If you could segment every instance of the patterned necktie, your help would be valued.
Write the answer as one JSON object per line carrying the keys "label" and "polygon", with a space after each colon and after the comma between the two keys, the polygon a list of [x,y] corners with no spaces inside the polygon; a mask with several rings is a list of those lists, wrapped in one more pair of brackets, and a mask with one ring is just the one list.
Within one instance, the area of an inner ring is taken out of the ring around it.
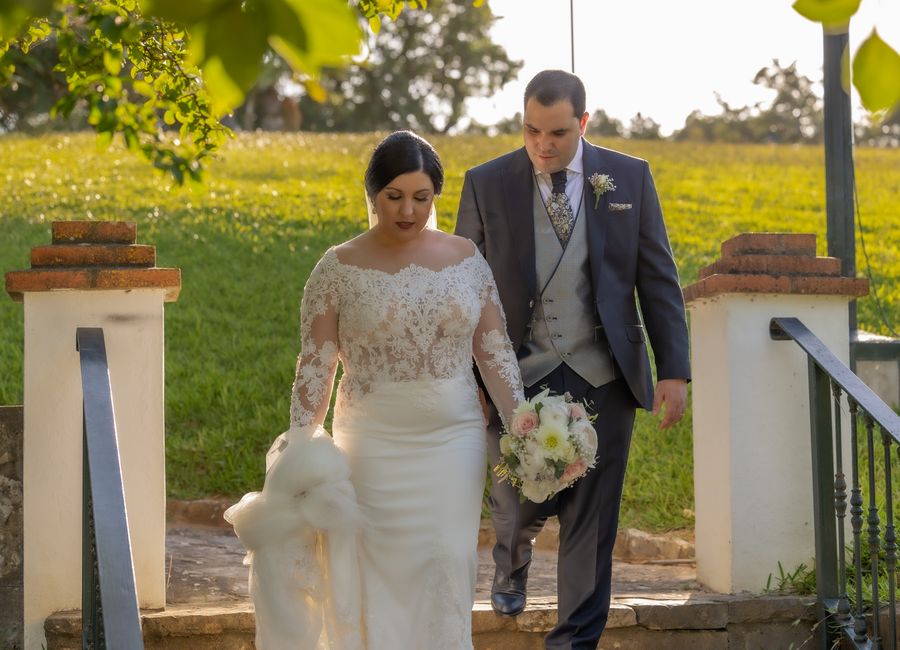
{"label": "patterned necktie", "polygon": [[551,173],[552,191],[547,203],[548,216],[561,245],[565,248],[572,232],[575,217],[565,190],[566,186],[566,169]]}

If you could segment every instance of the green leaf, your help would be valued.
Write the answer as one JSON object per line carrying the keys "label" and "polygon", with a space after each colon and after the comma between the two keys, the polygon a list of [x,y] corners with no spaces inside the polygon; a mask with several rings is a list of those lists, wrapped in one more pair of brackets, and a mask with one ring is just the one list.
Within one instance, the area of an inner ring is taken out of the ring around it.
{"label": "green leaf", "polygon": [[354,13],[347,3],[330,0],[267,0],[264,5],[270,45],[295,69],[315,74],[321,66],[337,66],[345,63],[347,58],[358,53],[361,37],[360,28]]}
{"label": "green leaf", "polygon": [[132,85],[134,90],[139,93],[147,97],[154,97],[156,93],[152,85],[142,80],[135,80]]}
{"label": "green leaf", "polygon": [[44,40],[50,36],[52,32],[52,28],[46,19],[33,20],[23,36],[19,38],[19,44],[23,53],[28,53],[30,49],[34,44]]}
{"label": "green leaf", "polygon": [[849,44],[847,44],[843,49],[841,57],[841,82],[843,90],[849,95],[851,86],[851,70]]}
{"label": "green leaf", "polygon": [[853,61],[853,79],[863,104],[868,111],[875,112],[892,109],[900,103],[900,55],[878,36],[877,32],[875,28],[858,49]]}
{"label": "green leaf", "polygon": [[792,6],[800,14],[811,21],[822,23],[826,28],[841,27],[847,25],[858,9],[861,0],[796,0]]}
{"label": "green leaf", "polygon": [[218,114],[224,114],[239,105],[243,99],[245,91],[251,87],[257,78],[263,57],[267,49],[266,30],[259,13],[243,11],[240,3],[231,3],[228,7],[212,16],[206,25],[204,44],[203,78],[213,99],[213,110]]}
{"label": "green leaf", "polygon": [[122,60],[121,55],[113,52],[107,49],[103,53],[103,60],[104,66],[109,73],[113,75],[118,75],[122,67]]}
{"label": "green leaf", "polygon": [[240,1],[236,3],[231,0],[186,0],[144,0],[142,4],[145,15],[156,16],[172,22],[187,26],[208,20],[215,13],[221,11],[224,5],[229,3],[241,5]]}
{"label": "green leaf", "polygon": [[320,83],[311,77],[305,81],[304,84],[307,94],[312,100],[319,103],[323,103],[327,98],[327,93]]}
{"label": "green leaf", "polygon": [[245,95],[244,91],[232,78],[226,70],[220,57],[207,60],[203,67],[203,74],[204,82],[212,100],[212,111],[218,115],[224,115],[242,102]]}

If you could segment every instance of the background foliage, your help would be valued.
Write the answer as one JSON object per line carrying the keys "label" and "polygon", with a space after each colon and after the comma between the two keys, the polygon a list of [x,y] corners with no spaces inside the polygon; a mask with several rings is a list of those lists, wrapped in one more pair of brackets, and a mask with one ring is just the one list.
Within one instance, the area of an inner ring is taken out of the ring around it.
{"label": "background foliage", "polygon": [[405,11],[394,20],[382,22],[379,31],[368,38],[368,55],[364,61],[343,67],[323,69],[321,82],[327,93],[325,101],[319,104],[306,95],[300,101],[304,129],[318,131],[346,131],[359,132],[404,128],[433,133],[444,133],[457,126],[465,114],[465,101],[471,97],[489,96],[515,78],[522,62],[510,60],[503,48],[491,42],[489,30],[496,20],[488,5],[476,11],[460,0],[429,0],[428,11]]}
{"label": "background foliage", "polygon": [[[406,9],[425,9],[427,0],[357,0],[353,5],[343,0],[217,0],[213,2],[185,2],[181,0],[59,0],[32,0],[24,2],[0,2],[0,123],[6,131],[44,119],[57,113],[68,119],[80,109],[106,144],[117,134],[129,149],[142,153],[157,168],[170,174],[180,184],[187,180],[199,180],[204,161],[230,131],[219,120],[243,102],[246,93],[259,79],[266,61],[276,56],[288,65],[309,96],[320,102],[326,96],[316,78],[323,66],[345,66],[360,49],[363,23],[378,28],[381,14],[396,18]],[[178,137],[170,136],[167,127],[178,127]],[[460,15],[468,6],[458,5]],[[459,99],[451,96],[451,107]]]}
{"label": "background foliage", "polygon": [[[181,267],[184,285],[180,300],[166,307],[167,472],[170,495],[183,498],[216,494],[237,495],[261,485],[264,452],[275,435],[287,427],[289,394],[299,342],[298,305],[305,278],[324,249],[366,228],[362,175],[371,147],[384,135],[241,135],[227,143],[210,167],[205,191],[181,187],[143,164],[120,147],[98,148],[91,134],[0,138],[0,160],[16,160],[0,171],[0,271],[27,268],[30,247],[50,242],[49,222],[62,219],[120,219],[138,222],[138,241],[158,246],[158,265]],[[684,285],[694,280],[699,267],[718,259],[720,242],[744,231],[817,232],[819,255],[826,254],[823,155],[821,148],[609,140],[599,142],[651,160]],[[684,424],[662,433],[648,415],[639,413],[622,511],[622,524],[653,530],[691,527],[692,467],[689,411]],[[896,198],[900,190],[900,151],[863,149],[857,153],[857,175],[866,242],[887,312],[895,326],[900,320],[900,238]],[[438,206],[441,227],[452,230],[464,169],[519,146],[520,136],[433,138],[446,166],[447,182]],[[22,307],[7,298],[0,301],[0,404],[22,402]],[[859,317],[863,328],[887,334],[870,296],[859,303]]]}

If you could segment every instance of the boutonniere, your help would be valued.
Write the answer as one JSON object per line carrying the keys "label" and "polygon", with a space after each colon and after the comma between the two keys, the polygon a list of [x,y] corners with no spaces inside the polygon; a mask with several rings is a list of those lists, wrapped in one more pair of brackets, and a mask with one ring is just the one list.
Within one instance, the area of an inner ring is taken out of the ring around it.
{"label": "boutonniere", "polygon": [[614,191],[616,188],[612,177],[606,174],[595,173],[588,178],[593,190],[595,197],[595,204],[594,208],[597,209],[601,196],[609,191]]}

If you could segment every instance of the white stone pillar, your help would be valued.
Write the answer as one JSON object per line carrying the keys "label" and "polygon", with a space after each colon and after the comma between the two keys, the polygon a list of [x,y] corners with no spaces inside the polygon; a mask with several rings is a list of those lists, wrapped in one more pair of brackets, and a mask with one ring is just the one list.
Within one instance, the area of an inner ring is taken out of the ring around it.
{"label": "white stone pillar", "polygon": [[[685,288],[685,296],[691,319],[696,560],[698,581],[719,593],[762,592],[769,574],[777,575],[779,561],[785,571],[793,571],[801,562],[813,567],[814,543],[808,373],[807,355],[794,342],[774,341],[769,338],[769,322],[772,317],[797,317],[846,364],[849,358],[848,301],[868,292],[867,280],[841,277],[839,259],[815,257],[815,235],[760,233],[745,233],[722,244],[722,259],[700,271],[698,282]],[[844,451],[845,466],[849,466],[849,454]]]}
{"label": "white stone pillar", "polygon": [[139,604],[142,608],[164,608],[165,600],[164,302],[176,300],[180,287],[180,270],[155,268],[155,248],[135,245],[135,224],[118,222],[57,222],[53,224],[53,245],[33,248],[31,269],[6,273],[6,287],[12,298],[24,301],[24,577],[24,634],[26,650],[38,650],[46,643],[43,631],[44,619],[55,611],[81,608],[82,460],[82,385],[75,336],[77,327],[100,327],[104,329]]}

